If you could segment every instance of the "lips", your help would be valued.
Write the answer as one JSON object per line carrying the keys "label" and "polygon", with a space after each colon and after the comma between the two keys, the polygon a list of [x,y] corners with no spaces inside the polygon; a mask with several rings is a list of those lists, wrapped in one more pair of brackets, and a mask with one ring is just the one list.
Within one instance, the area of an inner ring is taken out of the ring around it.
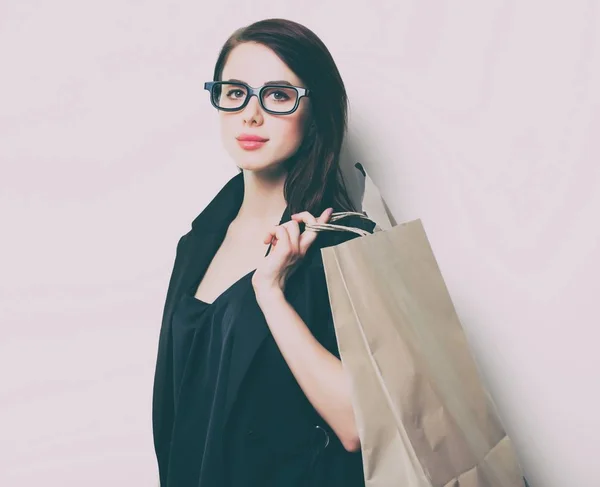
{"label": "lips", "polygon": [[266,141],[248,140],[238,140],[238,143],[242,149],[247,150],[254,150],[259,149],[265,145]]}
{"label": "lips", "polygon": [[239,141],[262,142],[266,142],[268,139],[255,135],[247,134],[243,134],[235,138]]}

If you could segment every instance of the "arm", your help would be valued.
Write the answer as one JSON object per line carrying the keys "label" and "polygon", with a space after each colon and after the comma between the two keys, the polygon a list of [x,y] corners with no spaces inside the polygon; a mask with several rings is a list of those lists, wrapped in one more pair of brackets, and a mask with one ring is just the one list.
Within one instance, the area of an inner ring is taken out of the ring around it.
{"label": "arm", "polygon": [[347,451],[358,451],[360,444],[351,399],[351,384],[340,360],[323,347],[312,334],[306,324],[286,299],[282,290],[275,288],[267,288],[263,290],[256,288],[257,300],[273,336],[283,356],[300,386],[313,406],[334,431]]}

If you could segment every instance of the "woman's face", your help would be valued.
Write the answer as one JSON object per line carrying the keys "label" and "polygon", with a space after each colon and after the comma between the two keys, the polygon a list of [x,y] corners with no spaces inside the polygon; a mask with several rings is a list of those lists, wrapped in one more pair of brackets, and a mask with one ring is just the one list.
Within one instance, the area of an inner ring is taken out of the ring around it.
{"label": "woman's face", "polygon": [[[309,113],[309,99],[303,96],[296,111],[287,115],[270,114],[263,110],[257,97],[253,96],[243,110],[235,112],[219,111],[221,134],[225,148],[240,169],[254,171],[273,171],[296,152],[302,142],[305,124]],[[285,80],[295,86],[306,87],[303,83],[271,49],[263,45],[255,43],[245,43],[235,47],[230,53],[223,70],[221,79],[225,81],[234,79],[245,82],[252,87],[259,87],[269,81],[278,80]],[[243,134],[255,135],[268,140],[257,148],[244,148],[242,143],[236,139]]]}

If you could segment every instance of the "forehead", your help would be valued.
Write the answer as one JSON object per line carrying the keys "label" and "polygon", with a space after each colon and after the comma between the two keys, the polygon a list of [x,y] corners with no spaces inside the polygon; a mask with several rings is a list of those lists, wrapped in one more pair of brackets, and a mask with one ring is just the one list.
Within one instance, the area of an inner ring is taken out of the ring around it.
{"label": "forehead", "polygon": [[222,75],[223,80],[235,79],[243,81],[252,86],[260,86],[264,84],[268,81],[277,80],[285,80],[296,86],[303,86],[302,82],[288,66],[269,48],[263,45],[255,43],[245,43],[237,46],[230,52],[223,70]]}

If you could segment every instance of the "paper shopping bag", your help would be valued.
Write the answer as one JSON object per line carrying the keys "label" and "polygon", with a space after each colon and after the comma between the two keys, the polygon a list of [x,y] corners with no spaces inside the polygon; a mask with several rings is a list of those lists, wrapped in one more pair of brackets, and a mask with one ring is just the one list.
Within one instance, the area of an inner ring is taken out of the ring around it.
{"label": "paper shopping bag", "polygon": [[[352,378],[354,407],[361,443],[366,487],[523,487],[523,475],[513,447],[502,426],[492,402],[481,380],[466,339],[421,221],[413,220],[321,250],[324,264],[329,296],[341,358]],[[340,225],[318,225],[317,231],[340,230]]]}

